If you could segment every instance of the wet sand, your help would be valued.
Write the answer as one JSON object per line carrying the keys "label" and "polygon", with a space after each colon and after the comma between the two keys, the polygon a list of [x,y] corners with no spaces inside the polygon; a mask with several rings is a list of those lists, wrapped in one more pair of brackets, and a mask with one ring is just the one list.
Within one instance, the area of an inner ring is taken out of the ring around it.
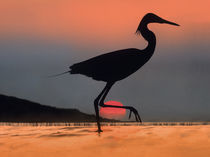
{"label": "wet sand", "polygon": [[159,126],[147,125],[145,126],[103,126],[104,132],[99,135],[96,131],[96,126],[0,126],[0,156],[3,157],[78,157],[151,157],[210,157],[210,125],[201,125],[183,126],[179,125],[173,126]]}

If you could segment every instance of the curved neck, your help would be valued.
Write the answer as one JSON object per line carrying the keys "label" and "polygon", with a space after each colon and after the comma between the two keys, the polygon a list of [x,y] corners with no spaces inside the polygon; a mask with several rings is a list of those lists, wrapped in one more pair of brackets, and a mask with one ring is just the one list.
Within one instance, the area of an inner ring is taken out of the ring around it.
{"label": "curved neck", "polygon": [[144,38],[144,39],[148,41],[148,44],[145,50],[146,52],[152,55],[154,52],[156,44],[156,38],[154,33],[148,29],[147,24],[148,26],[148,22],[144,20],[142,20],[140,24],[138,29]]}

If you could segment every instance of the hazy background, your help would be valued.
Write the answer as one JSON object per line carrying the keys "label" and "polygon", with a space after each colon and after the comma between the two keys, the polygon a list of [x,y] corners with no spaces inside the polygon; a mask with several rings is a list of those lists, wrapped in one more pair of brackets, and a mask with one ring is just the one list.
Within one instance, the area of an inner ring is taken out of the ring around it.
{"label": "hazy background", "polygon": [[156,51],[150,61],[140,70],[126,79],[115,84],[111,90],[106,100],[113,100],[122,102],[125,105],[132,105],[138,109],[143,120],[172,120],[176,121],[189,120],[210,120],[210,37],[210,17],[209,10],[210,2],[206,0],[195,1],[191,0],[182,1],[182,0],[173,1],[161,0],[160,1],[150,0],[141,1],[137,0],[126,0],[122,1],[102,0],[103,1],[91,0],[84,1],[80,0],[62,0],[58,1],[54,0],[9,0],[0,2],[0,93],[14,96],[53,106],[68,108],[77,108],[84,112],[90,113],[94,113],[93,101],[101,91],[105,84],[104,82],[98,82],[81,75],[66,75],[56,78],[46,78],[46,76],[66,71],[70,65],[110,51],[132,47],[144,49],[147,44],[141,36],[136,36],[134,33],[142,17],[148,12],[152,12],[166,19],[182,25],[179,27],[168,25],[152,24],[148,27],[156,34],[157,42]]}

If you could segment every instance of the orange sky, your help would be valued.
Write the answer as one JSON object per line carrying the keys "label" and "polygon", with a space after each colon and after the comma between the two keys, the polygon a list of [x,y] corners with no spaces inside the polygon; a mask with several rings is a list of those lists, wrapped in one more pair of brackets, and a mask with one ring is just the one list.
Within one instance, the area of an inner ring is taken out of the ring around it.
{"label": "orange sky", "polygon": [[[170,25],[152,24],[148,27],[157,35],[157,42],[155,54],[148,64],[122,84],[116,85],[110,93],[110,98],[121,101],[125,105],[133,105],[140,110],[145,106],[145,119],[156,119],[158,114],[159,119],[164,119],[164,114],[167,120],[176,118],[178,113],[180,119],[187,117],[187,115],[193,115],[189,119],[196,117],[208,117],[208,103],[210,102],[209,93],[209,76],[210,24],[210,0],[114,0],[0,0],[0,45],[1,89],[0,93],[19,97],[41,103],[59,107],[77,108],[88,113],[94,113],[93,107],[84,104],[93,104],[93,99],[104,86],[98,86],[95,81],[78,75],[69,77],[66,75],[58,79],[43,79],[43,77],[48,76],[66,71],[70,65],[77,63],[98,55],[116,50],[134,47],[135,48],[144,49],[147,44],[143,38],[134,34],[141,19],[147,12],[152,12],[167,20],[180,24],[180,27]],[[191,113],[188,114],[189,105]]]}
{"label": "orange sky", "polygon": [[84,44],[94,45],[97,41],[99,45],[103,43],[109,44],[122,45],[127,44],[127,47],[131,47],[139,42],[134,35],[133,35],[143,15],[148,12],[153,12],[166,19],[177,23],[181,25],[178,29],[172,26],[166,26],[154,25],[150,26],[157,36],[161,36],[160,40],[168,41],[172,37],[178,41],[182,39],[189,39],[195,36],[209,37],[210,33],[209,26],[210,28],[210,16],[209,12],[210,0],[184,0],[186,1],[180,0],[173,1],[165,0],[147,0],[143,1],[137,0],[103,0],[99,1],[95,0],[48,0],[8,0],[0,2],[0,30],[1,36],[5,36],[13,34],[19,35],[23,35],[57,38],[67,38],[75,44],[83,43]]}

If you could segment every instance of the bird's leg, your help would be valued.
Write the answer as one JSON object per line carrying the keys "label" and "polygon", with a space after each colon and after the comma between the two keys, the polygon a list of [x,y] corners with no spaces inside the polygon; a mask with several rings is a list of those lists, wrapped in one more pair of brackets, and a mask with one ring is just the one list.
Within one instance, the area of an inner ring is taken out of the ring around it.
{"label": "bird's leg", "polygon": [[98,106],[99,102],[100,99],[106,90],[107,88],[107,84],[104,89],[102,91],[94,101],[94,105],[96,116],[96,118],[98,129],[99,134],[101,132],[102,132],[100,124],[100,119]]}
{"label": "bird's leg", "polygon": [[141,122],[142,122],[142,121],[138,112],[134,107],[130,106],[119,106],[111,105],[101,104],[102,103],[98,104],[102,107],[106,107],[121,108],[130,110],[129,119],[131,117],[131,113],[133,112],[135,116],[136,121]]}
{"label": "bird's leg", "polygon": [[130,110],[129,118],[131,117],[131,113],[133,112],[135,116],[136,121],[142,122],[142,121],[138,112],[134,107],[128,106],[122,106],[108,105],[104,104],[104,101],[109,91],[114,83],[107,83],[107,87],[106,85],[105,90],[101,95],[103,95],[99,103],[100,106],[103,107],[109,107],[118,108],[122,108]]}

